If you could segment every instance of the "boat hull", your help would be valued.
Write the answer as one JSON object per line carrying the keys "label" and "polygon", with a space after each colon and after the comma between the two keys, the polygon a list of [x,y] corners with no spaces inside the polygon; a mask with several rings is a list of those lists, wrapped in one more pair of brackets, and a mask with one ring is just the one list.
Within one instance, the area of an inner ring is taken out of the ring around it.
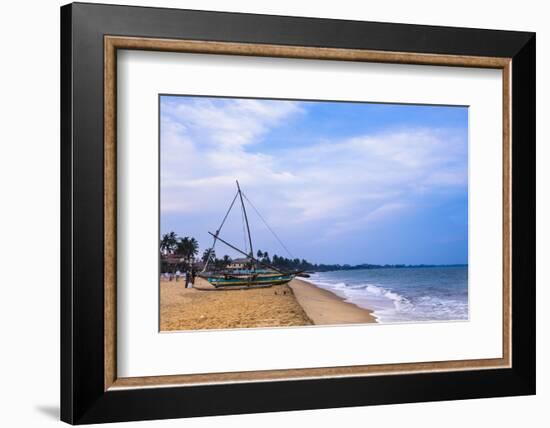
{"label": "boat hull", "polygon": [[285,284],[291,281],[294,277],[294,275],[289,275],[282,274],[276,275],[263,276],[259,275],[235,276],[230,275],[218,276],[206,276],[205,279],[216,288],[221,287],[229,287],[233,286],[244,287],[272,286]]}

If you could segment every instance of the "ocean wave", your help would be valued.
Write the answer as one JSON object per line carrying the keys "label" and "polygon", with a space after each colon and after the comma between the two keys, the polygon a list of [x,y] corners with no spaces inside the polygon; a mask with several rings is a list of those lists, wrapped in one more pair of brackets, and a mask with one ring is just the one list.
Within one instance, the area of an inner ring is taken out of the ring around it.
{"label": "ocean wave", "polygon": [[337,293],[343,297],[348,301],[359,305],[360,306],[365,306],[359,297],[365,297],[365,292],[374,297],[386,299],[392,304],[397,311],[403,311],[412,306],[411,302],[405,297],[394,291],[372,284],[349,284],[345,282],[325,281],[315,278],[310,278],[313,284]]}
{"label": "ocean wave", "polygon": [[[442,320],[468,320],[468,307],[467,294],[450,295],[444,290],[438,290],[433,287],[421,289],[405,289],[407,296],[392,288],[368,282],[355,281],[350,283],[336,279],[322,277],[318,275],[314,275],[308,280],[315,285],[333,292],[350,302],[362,307],[373,310],[379,322],[437,321]],[[439,295],[423,295],[424,292],[439,293]]]}
{"label": "ocean wave", "polygon": [[368,284],[363,288],[368,292],[375,296],[380,296],[388,299],[392,302],[394,306],[397,311],[401,311],[410,310],[413,306],[409,299],[394,291],[389,290],[383,287],[372,284]]}
{"label": "ocean wave", "polygon": [[347,288],[349,286],[344,282],[336,282],[324,281],[316,279],[308,278],[300,278],[301,282],[302,281],[308,282],[314,285],[319,286],[323,288],[330,288],[343,290]]}

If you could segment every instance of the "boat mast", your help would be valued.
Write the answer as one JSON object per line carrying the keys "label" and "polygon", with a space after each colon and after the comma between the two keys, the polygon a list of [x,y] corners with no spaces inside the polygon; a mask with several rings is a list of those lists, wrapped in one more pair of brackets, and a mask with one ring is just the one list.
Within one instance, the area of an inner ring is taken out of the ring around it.
{"label": "boat mast", "polygon": [[250,250],[250,258],[253,259],[253,249],[250,231],[245,205],[243,199],[242,193],[240,188],[238,180],[236,180],[237,187],[244,215],[244,217],[246,225],[248,237]]}

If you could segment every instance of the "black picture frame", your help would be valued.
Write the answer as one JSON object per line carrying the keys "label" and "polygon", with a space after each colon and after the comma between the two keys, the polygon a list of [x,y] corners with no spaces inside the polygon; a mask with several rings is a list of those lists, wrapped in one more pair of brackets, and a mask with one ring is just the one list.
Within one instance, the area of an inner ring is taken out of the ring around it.
{"label": "black picture frame", "polygon": [[[326,408],[535,394],[535,116],[535,33],[261,15],[75,3],[61,7],[61,420],[76,424]],[[353,377],[104,391],[104,244],[104,162],[103,139],[104,35],[109,35],[358,49],[435,54],[504,57],[512,58],[512,280],[512,368]]]}

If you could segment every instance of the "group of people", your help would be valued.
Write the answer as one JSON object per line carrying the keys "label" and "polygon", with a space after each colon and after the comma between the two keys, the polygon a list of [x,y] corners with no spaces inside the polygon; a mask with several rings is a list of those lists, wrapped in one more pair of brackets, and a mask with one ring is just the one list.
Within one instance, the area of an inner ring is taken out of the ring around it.
{"label": "group of people", "polygon": [[180,272],[179,270],[174,273],[163,273],[164,278],[169,280],[167,281],[170,281],[175,280],[176,282],[181,278],[185,277],[185,288],[189,288],[192,287],[195,281],[196,273],[194,269],[191,269],[191,271],[185,271],[185,273]]}

